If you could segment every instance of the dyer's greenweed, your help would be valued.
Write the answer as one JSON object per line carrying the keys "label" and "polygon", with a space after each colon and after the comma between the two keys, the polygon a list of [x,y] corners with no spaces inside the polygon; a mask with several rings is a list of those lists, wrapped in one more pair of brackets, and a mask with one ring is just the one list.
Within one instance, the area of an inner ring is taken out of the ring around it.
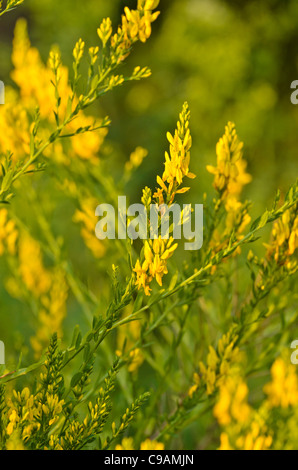
{"label": "dyer's greenweed", "polygon": [[[243,145],[232,122],[228,123],[216,147],[216,160],[206,168],[214,177],[210,195],[204,195],[204,241],[199,250],[183,251],[179,258],[177,227],[192,214],[180,208],[176,200],[192,189],[185,182],[195,184],[190,155],[192,145],[189,105],[184,103],[174,132],[166,134],[170,149],[165,153],[164,169],[156,179],[156,188],[144,187],[140,202],[145,222],[142,238],[95,237],[96,207],[103,201],[114,209],[125,184],[133,184],[134,173],[148,155],[145,149],[137,146],[123,169],[121,181],[107,170],[107,159],[101,157],[110,124],[110,117],[96,118],[86,113],[101,97],[129,81],[143,80],[151,74],[148,67],[136,67],[127,77],[118,71],[138,40],[144,44],[151,36],[151,26],[158,16],[158,0],[138,0],[136,10],[125,8],[120,25],[115,30],[110,19],[104,19],[97,30],[99,42],[86,50],[85,42],[80,38],[73,49],[73,71],[63,65],[59,50],[55,47],[44,64],[37,49],[31,46],[25,20],[18,20],[15,30],[12,56],[14,89],[6,87],[6,105],[0,107],[0,257],[5,266],[3,285],[10,296],[28,316],[21,321],[30,323],[30,346],[20,339],[16,340],[15,350],[23,353],[18,363],[0,367],[0,449],[157,449],[185,448],[185,434],[198,435],[196,446],[226,449],[297,449],[298,429],[298,369],[291,357],[291,330],[297,319],[293,276],[297,271],[298,221],[297,206],[298,198],[297,183],[293,184],[284,196],[277,192],[271,207],[252,222],[249,201],[242,201],[242,188],[251,181],[243,155]],[[61,233],[52,225],[53,205],[68,201],[73,213],[68,229]],[[70,226],[77,240],[81,235],[92,275],[80,272],[80,255],[71,260],[67,253],[73,240],[69,235]],[[168,218],[166,230],[162,232],[163,207],[179,207],[178,222]],[[74,326],[67,312],[72,308],[82,319],[82,324],[74,328],[72,338],[68,338],[66,325]],[[266,375],[263,389],[250,396],[251,379],[259,375]],[[33,216],[31,223],[18,209],[18,200],[27,201]],[[238,273],[249,273],[245,289],[238,291]],[[8,1],[0,16],[18,5],[21,1]],[[254,244],[265,232],[261,251],[253,252]],[[122,228],[124,233],[134,214],[128,214]],[[155,231],[151,238],[150,225],[155,213]],[[207,429],[210,440],[199,443]],[[5,337],[6,355],[13,355]],[[271,235],[266,235],[265,227],[271,227]],[[149,207],[162,208],[153,214]]]}

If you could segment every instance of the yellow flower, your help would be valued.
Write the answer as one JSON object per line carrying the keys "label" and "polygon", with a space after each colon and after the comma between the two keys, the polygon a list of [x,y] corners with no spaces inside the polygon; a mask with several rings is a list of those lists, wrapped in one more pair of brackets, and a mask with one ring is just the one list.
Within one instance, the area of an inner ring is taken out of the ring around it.
{"label": "yellow flower", "polygon": [[148,439],[141,443],[140,450],[164,450],[164,444],[154,440],[152,440]]}
{"label": "yellow flower", "polygon": [[51,276],[49,271],[44,268],[40,246],[38,242],[31,238],[25,231],[20,237],[19,244],[19,250],[20,274],[23,281],[28,290],[37,298],[49,291],[51,284]]}
{"label": "yellow flower", "polygon": [[130,352],[130,360],[128,368],[129,373],[130,372],[135,372],[141,366],[144,361],[144,357],[141,349],[140,348],[136,348]]}
{"label": "yellow flower", "polygon": [[278,358],[274,363],[271,370],[272,381],[264,386],[264,391],[268,397],[268,403],[271,408],[279,407],[283,408],[287,408],[298,404],[298,379],[297,370],[294,365],[286,363],[282,358]]}
{"label": "yellow flower", "polygon": [[80,39],[79,39],[75,46],[75,47],[73,51],[73,56],[75,60],[77,63],[82,59],[84,52],[85,42]]}
{"label": "yellow flower", "polygon": [[189,188],[179,188],[182,183],[184,177],[195,178],[195,175],[189,171],[190,151],[192,144],[192,140],[189,127],[190,111],[187,103],[184,103],[182,111],[179,116],[178,124],[173,137],[168,131],[167,138],[170,144],[170,152],[165,152],[165,169],[162,178],[157,177],[157,182],[160,186],[155,193],[153,197],[157,198],[159,204],[163,203],[165,199],[166,203],[172,203],[176,194],[179,193],[183,193],[189,190]]}
{"label": "yellow flower", "polygon": [[59,439],[57,435],[51,435],[50,438],[49,445],[52,450],[63,450],[63,449],[59,441]]}
{"label": "yellow flower", "polygon": [[[152,13],[151,8],[157,6],[159,2],[156,0],[151,2],[139,1],[137,10],[131,10],[126,6],[124,10],[125,15],[122,15],[122,23],[115,34],[111,36],[111,58],[112,64],[120,64],[129,54],[132,44],[139,40],[145,43],[151,34],[151,24],[156,20],[159,15],[159,12]],[[99,35],[103,35],[103,29],[100,28]],[[106,24],[104,28],[107,28]]]}
{"label": "yellow flower", "polygon": [[76,211],[73,217],[73,221],[77,223],[82,223],[83,225],[81,229],[81,235],[84,240],[86,245],[90,250],[96,258],[102,258],[106,252],[106,248],[103,242],[97,239],[94,232],[94,228],[96,224],[95,210],[98,203],[94,198],[88,198],[80,201],[81,209]]}
{"label": "yellow flower", "polygon": [[21,439],[18,432],[14,432],[10,437],[6,443],[6,449],[9,450],[13,451],[17,450],[19,451],[21,450],[25,450],[25,448]]}
{"label": "yellow flower", "polygon": [[159,1],[161,0],[138,0],[138,7],[139,9],[143,8],[146,12],[148,10],[152,10],[156,9],[159,4]]}
{"label": "yellow flower", "polygon": [[97,33],[103,44],[103,47],[105,47],[107,42],[111,36],[112,32],[112,23],[110,18],[107,18],[103,20],[100,26],[97,30]]}
{"label": "yellow flower", "polygon": [[190,387],[189,391],[188,392],[189,397],[192,398],[194,394],[198,389],[201,381],[199,375],[196,373],[194,373],[193,377],[194,385]]}
{"label": "yellow flower", "polygon": [[7,426],[6,431],[9,436],[12,434],[19,420],[19,417],[15,409],[14,409],[10,411],[9,416],[9,423]]}
{"label": "yellow flower", "polygon": [[[108,128],[104,128],[96,131],[88,132],[83,133],[74,135],[71,140],[71,148],[69,154],[68,154],[71,159],[73,159],[77,156],[83,160],[87,160],[91,161],[94,165],[98,164],[98,154],[101,148],[105,138],[108,133]],[[66,125],[65,132],[70,133],[75,132],[76,129],[80,128],[85,128],[89,126],[93,127],[94,125],[96,128],[96,120],[91,116],[87,116],[81,113],[80,113],[78,117],[67,126]]]}
{"label": "yellow flower", "polygon": [[289,259],[295,252],[298,246],[298,219],[297,210],[298,206],[296,205],[284,213],[281,218],[280,218],[275,222],[272,231],[270,243],[265,245],[267,248],[267,257],[270,259],[273,255],[276,262],[284,263],[289,264]]}
{"label": "yellow flower", "polygon": [[49,421],[49,425],[51,425],[59,419],[59,415],[60,415],[63,409],[64,404],[64,400],[59,400],[59,399],[58,395],[52,395],[48,393],[47,392],[46,402],[47,403],[42,405],[42,410],[45,415],[50,415],[51,417]]}
{"label": "yellow flower", "polygon": [[243,361],[244,357],[240,352],[238,347],[235,347],[235,343],[237,339],[237,336],[233,336],[231,332],[227,332],[218,342],[218,348],[217,352],[212,346],[209,346],[209,352],[207,356],[207,366],[202,362],[199,363],[199,368],[202,382],[206,385],[206,391],[208,395],[212,394],[215,390],[223,384],[229,376],[237,370],[239,362]]}
{"label": "yellow flower", "polygon": [[135,168],[139,167],[142,163],[144,158],[148,155],[148,151],[142,147],[139,146],[131,153],[129,162],[126,163],[125,167],[126,171],[130,171],[134,168]]}
{"label": "yellow flower", "polygon": [[133,271],[136,273],[137,278],[135,284],[138,288],[138,290],[143,289],[146,295],[149,296],[152,289],[150,287],[150,282],[152,281],[152,277],[148,275],[147,270],[148,272],[148,265],[146,261],[145,260],[141,266],[139,259],[137,261]]}
{"label": "yellow flower", "polygon": [[164,240],[160,237],[157,239],[146,241],[144,247],[144,255],[145,259],[142,265],[141,265],[139,260],[137,260],[134,270],[137,276],[136,283],[139,289],[143,288],[146,295],[150,295],[151,290],[149,286],[154,277],[161,287],[163,275],[168,273],[167,266],[167,260],[172,256],[178,245],[177,243],[173,244],[173,239],[171,236],[168,240]]}
{"label": "yellow flower", "polygon": [[224,426],[228,425],[234,420],[240,423],[244,422],[250,417],[251,409],[247,402],[248,388],[239,376],[229,376],[220,388],[219,398],[214,408],[214,415],[220,424]]}
{"label": "yellow flower", "polygon": [[134,445],[133,440],[130,436],[130,438],[123,438],[121,444],[116,445],[115,450],[134,450]]}
{"label": "yellow flower", "polygon": [[[251,181],[251,176],[246,171],[247,162],[242,157],[243,144],[238,138],[234,123],[229,122],[225,128],[225,133],[216,145],[217,163],[216,167],[208,165],[207,170],[214,175],[213,185],[220,197],[217,203],[218,209],[223,203],[226,211],[226,216],[224,220],[225,225],[224,229],[214,228],[210,242],[210,246],[214,254],[228,246],[232,232],[239,242],[243,237],[242,233],[250,222],[251,218],[248,212],[248,204],[242,204],[239,200],[243,187]],[[234,252],[232,256],[235,256],[240,253],[240,246]],[[212,272],[215,272],[217,266],[213,266]]]}
{"label": "yellow flower", "polygon": [[233,450],[233,446],[232,448],[229,441],[229,437],[228,434],[224,432],[225,433],[221,433],[220,438],[220,446],[218,450],[226,451],[227,450]]}
{"label": "yellow flower", "polygon": [[10,255],[14,255],[16,252],[16,244],[18,237],[18,232],[13,221],[8,219],[8,211],[5,209],[0,209],[0,256],[2,256],[6,249]]}
{"label": "yellow flower", "polygon": [[208,164],[207,169],[214,177],[213,187],[219,192],[222,198],[226,198],[228,194],[237,195],[237,196],[241,193],[243,186],[251,181],[251,177],[245,171],[246,163],[242,158],[243,143],[238,138],[234,123],[230,122],[229,121],[225,129],[225,133],[216,145],[217,163],[217,168]]}
{"label": "yellow flower", "polygon": [[[140,450],[164,450],[164,444],[160,442],[154,440],[146,439],[145,441],[141,443]],[[134,450],[134,445],[133,438],[129,437],[130,438],[123,438],[121,444],[116,445],[115,450]]]}
{"label": "yellow flower", "polygon": [[0,137],[0,152],[4,154],[9,150],[11,152],[13,163],[24,157],[24,154],[28,154],[30,151],[30,145],[29,122],[27,113],[23,106],[20,102],[16,92],[8,88],[6,92],[6,106],[0,106],[0,126],[1,130]]}
{"label": "yellow flower", "polygon": [[251,221],[251,217],[244,208],[242,203],[237,200],[235,196],[229,196],[226,201],[225,208],[227,213],[226,222],[226,227],[228,232],[229,232],[237,227],[237,234],[239,235],[243,232],[245,228]]}
{"label": "yellow flower", "polygon": [[267,450],[271,447],[272,443],[272,438],[271,436],[261,435],[254,436],[254,432],[249,432],[244,436],[239,437],[236,442],[238,448],[242,450]]}
{"label": "yellow flower", "polygon": [[228,193],[233,196],[240,196],[244,186],[252,181],[252,176],[245,171],[247,166],[247,162],[242,158],[235,162],[238,174],[237,173],[237,178],[231,178],[229,181],[228,189]]}
{"label": "yellow flower", "polygon": [[143,7],[139,4],[139,10],[131,10],[127,7],[124,8],[125,16],[123,19],[123,29],[128,37],[133,40],[138,38],[141,42],[145,42],[151,35],[151,24],[156,20],[159,15],[159,12],[152,13],[152,11]]}
{"label": "yellow flower", "polygon": [[215,370],[219,361],[219,359],[216,352],[212,346],[209,346],[209,353],[207,357],[207,364],[211,369]]}
{"label": "yellow flower", "polygon": [[[58,333],[59,337],[62,337],[62,325],[63,321],[66,316],[66,303],[68,295],[68,287],[63,270],[58,267],[50,269],[44,267],[43,259],[40,244],[35,240],[26,232],[20,232],[18,245],[16,250],[15,243],[18,233],[14,225],[8,226],[7,238],[6,243],[10,252],[17,254],[19,263],[18,272],[19,275],[9,278],[6,282],[6,288],[12,296],[18,298],[24,296],[24,286],[35,299],[38,309],[36,335],[30,339],[33,347],[36,358],[39,358],[43,350],[54,332]],[[0,209],[0,249],[1,247],[1,219],[3,215]]]}
{"label": "yellow flower", "polygon": [[[13,46],[12,60],[14,67],[12,78],[18,86],[21,99],[8,90],[7,99],[8,104],[0,109],[0,124],[2,131],[0,137],[0,151],[5,152],[9,149],[13,155],[13,160],[17,160],[30,153],[30,127],[28,115],[33,114],[37,106],[40,112],[41,120],[45,120],[48,126],[56,124],[53,111],[56,107],[55,89],[52,84],[54,71],[58,74],[59,81],[58,85],[60,100],[58,115],[62,122],[67,113],[68,98],[73,94],[68,82],[68,69],[61,64],[58,51],[52,50],[47,64],[43,64],[38,50],[32,47],[28,38],[26,22],[20,19],[16,25]],[[69,164],[72,158],[78,157],[84,160],[89,159],[93,164],[98,164],[98,154],[107,132],[106,128],[99,129],[91,132],[76,133],[76,130],[97,127],[96,119],[81,112],[64,129],[65,136],[75,134],[70,141],[66,151],[62,142],[56,142],[44,150],[45,157],[53,158],[60,163]],[[84,41],[78,40],[73,52],[76,62],[81,59],[84,49]],[[40,127],[39,136],[45,141],[48,137],[48,131]],[[94,58],[98,51],[94,47],[90,53]],[[78,100],[75,96],[73,106],[77,105]]]}

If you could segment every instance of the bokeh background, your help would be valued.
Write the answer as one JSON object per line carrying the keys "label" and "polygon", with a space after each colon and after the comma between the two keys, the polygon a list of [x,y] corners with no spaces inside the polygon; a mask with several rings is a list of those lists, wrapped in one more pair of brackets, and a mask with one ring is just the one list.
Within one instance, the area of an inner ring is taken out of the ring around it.
{"label": "bokeh background", "polygon": [[[160,0],[161,15],[153,25],[152,38],[145,44],[138,44],[119,73],[130,72],[137,65],[151,67],[152,75],[149,79],[128,83],[107,95],[90,109],[91,115],[110,116],[112,125],[102,150],[101,159],[110,159],[114,177],[121,179],[124,164],[137,146],[145,147],[149,153],[134,177],[134,184],[129,184],[124,190],[133,202],[139,202],[142,188],[148,186],[155,187],[156,174],[162,174],[164,153],[168,146],[165,133],[174,131],[178,114],[184,101],[188,101],[191,111],[191,127],[193,142],[190,170],[197,175],[197,179],[190,182],[192,189],[187,202],[201,203],[205,192],[212,198],[212,178],[205,166],[216,162],[215,146],[229,120],[235,122],[239,137],[244,143],[244,157],[248,163],[247,171],[253,176],[252,182],[244,188],[244,197],[253,201],[251,211],[252,219],[272,204],[277,187],[284,194],[297,175],[298,107],[291,103],[291,81],[298,79],[298,0]],[[119,22],[124,6],[135,7],[136,0],[41,0],[25,0],[24,4],[1,20],[0,41],[0,78],[7,85],[15,86],[10,78],[13,31],[17,18],[27,18],[29,34],[32,45],[38,48],[45,62],[47,58],[52,44],[58,44],[65,64],[71,67],[72,51],[75,42],[81,37],[85,40],[87,47],[100,44],[96,31],[103,17],[110,16],[115,27]],[[48,198],[46,176],[41,180],[35,178],[37,191],[43,203],[52,215],[51,221],[57,234],[62,233],[71,248],[69,256],[77,271],[97,292],[101,288],[96,274],[99,267],[83,246],[76,241],[80,230],[69,226],[74,210],[68,203],[59,202],[54,210],[56,196],[50,187]],[[5,321],[0,327],[18,351],[22,349],[24,338],[29,338],[33,330],[33,321],[24,322],[24,315],[30,306],[22,306],[9,296],[1,282],[0,291],[0,314]],[[70,296],[65,331],[71,333],[75,324],[83,322]],[[20,196],[16,201],[19,214],[23,214],[29,227],[35,227],[34,216],[30,214],[30,203]],[[144,385],[152,383],[152,375],[143,373]],[[194,447],[190,429],[186,438],[189,448]],[[193,363],[185,367],[185,375],[191,376]],[[106,259],[102,264],[102,272],[106,272]],[[0,279],[5,269],[0,264]],[[97,279],[97,283],[93,287],[91,279]],[[263,245],[261,240],[258,249],[262,251]]]}

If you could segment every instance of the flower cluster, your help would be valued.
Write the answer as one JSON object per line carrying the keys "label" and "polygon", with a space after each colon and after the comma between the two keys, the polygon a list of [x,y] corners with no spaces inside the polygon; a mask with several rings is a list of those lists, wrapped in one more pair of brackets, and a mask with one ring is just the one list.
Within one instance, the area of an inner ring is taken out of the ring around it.
{"label": "flower cluster", "polygon": [[1,0],[0,3],[0,17],[6,13],[7,13],[23,3],[24,0],[7,0],[5,8],[3,5],[3,0]]}
{"label": "flower cluster", "polygon": [[[229,122],[225,129],[225,133],[216,145],[217,163],[217,167],[207,165],[207,170],[214,175],[214,180],[213,185],[217,192],[219,197],[215,207],[217,218],[214,222],[210,244],[211,249],[214,253],[227,246],[227,242],[233,232],[235,240],[241,240],[243,237],[242,233],[251,221],[251,218],[248,212],[249,204],[240,202],[240,196],[244,186],[251,181],[251,176],[246,171],[247,164],[243,157],[243,143],[239,140],[234,123]],[[220,209],[224,206],[225,213],[224,222],[224,227],[220,229]],[[235,254],[240,252],[240,248],[236,250]]]}
{"label": "flower cluster", "polygon": [[[128,353],[127,363],[128,361],[128,370],[130,373],[134,373],[137,371],[144,361],[144,355],[141,348],[134,345],[140,340],[141,332],[141,322],[136,320],[136,321],[127,323],[120,327],[119,326],[117,337],[117,346],[118,348],[116,352],[117,356],[122,357]],[[128,315],[132,314],[131,306],[128,306],[123,317],[124,320]]]}
{"label": "flower cluster", "polygon": [[162,285],[162,279],[164,275],[168,273],[167,264],[168,259],[172,256],[178,245],[177,243],[173,244],[173,239],[171,236],[168,240],[164,240],[160,237],[157,239],[145,241],[144,250],[144,260],[142,265],[138,259],[133,271],[137,274],[136,284],[139,289],[143,288],[146,295],[150,295],[150,284],[154,278],[161,287]]}
{"label": "flower cluster", "polygon": [[30,449],[31,442],[37,440],[37,448],[43,448],[44,444],[40,437],[45,435],[50,428],[58,421],[64,408],[65,402],[62,396],[64,387],[63,382],[63,378],[60,373],[61,364],[62,358],[57,349],[57,337],[54,336],[49,347],[47,359],[45,362],[45,371],[40,374],[40,379],[39,386],[35,394],[32,394],[26,386],[20,393],[14,390],[12,398],[8,400],[8,403],[5,409],[6,413],[2,424],[5,425],[6,433],[3,440],[8,440],[21,439],[23,446],[27,445]]}
{"label": "flower cluster", "polygon": [[261,410],[255,411],[248,403],[248,395],[249,391],[247,385],[239,376],[235,375],[228,378],[221,387],[218,400],[214,408],[214,415],[217,419],[219,423],[225,430],[221,433],[219,450],[268,450],[272,444],[272,436],[264,418]]}
{"label": "flower cluster", "polygon": [[[297,414],[298,404],[298,379],[296,367],[280,356],[273,364],[271,370],[272,380],[264,386],[265,397],[257,409],[248,403],[249,390],[244,380],[238,373],[229,377],[221,385],[217,402],[214,408],[214,414],[223,430],[221,437],[220,450],[236,449],[241,450],[262,450],[284,448],[292,449],[295,445],[295,426],[292,426],[292,421]],[[282,411],[284,424],[281,428],[276,418]],[[293,429],[293,435],[288,430]]]}
{"label": "flower cluster", "polygon": [[182,183],[184,177],[195,178],[195,175],[189,171],[190,155],[190,151],[192,144],[192,140],[189,127],[190,113],[189,108],[187,103],[184,103],[182,111],[179,116],[178,124],[173,137],[168,131],[167,137],[170,144],[170,152],[165,152],[165,169],[162,178],[159,175],[156,180],[160,187],[156,191],[153,196],[157,199],[159,205],[164,203],[172,204],[176,194],[187,192],[189,187],[179,188]]}
{"label": "flower cluster", "polygon": [[[13,449],[78,450],[95,440],[103,431],[112,409],[111,395],[114,389],[116,376],[118,372],[118,366],[115,362],[104,381],[104,386],[97,391],[95,402],[89,401],[87,409],[82,418],[78,420],[78,414],[74,411],[84,396],[85,389],[88,384],[88,379],[93,369],[93,358],[89,364],[85,363],[86,374],[78,372],[73,378],[70,389],[66,391],[64,383],[64,377],[61,372],[63,367],[63,355],[58,346],[57,336],[55,334],[51,340],[44,365],[44,369],[40,374],[34,393],[31,393],[28,387],[18,391],[13,390],[12,398],[5,399],[4,387],[0,385],[0,449]],[[144,394],[135,401],[122,417],[119,429],[115,429],[115,423],[113,423],[113,437],[106,440],[110,442],[124,431],[148,396]],[[68,396],[72,392],[76,398],[75,402]],[[77,392],[80,387],[79,397]]]}
{"label": "flower cluster", "polygon": [[[168,216],[164,203],[170,209],[179,195],[189,190],[184,181],[195,176],[190,170],[190,152],[192,145],[189,107],[184,103],[175,132],[167,134],[169,149],[154,192],[146,185],[141,198],[147,219],[147,239],[134,242],[119,237],[112,243],[99,241],[95,235],[95,208],[102,199],[116,206],[119,196],[127,186],[133,187],[134,172],[149,153],[135,141],[134,149],[122,170],[116,164],[124,154],[106,140],[109,118],[97,119],[86,114],[89,107],[114,88],[150,76],[150,69],[136,66],[131,74],[121,75],[118,69],[137,41],[146,42],[157,15],[158,0],[139,0],[136,9],[126,8],[117,30],[108,17],[99,26],[97,43],[86,51],[86,42],[80,38],[72,49],[72,69],[65,68],[58,47],[52,48],[48,62],[44,63],[38,50],[31,46],[24,20],[17,21],[15,30],[12,77],[17,89],[7,88],[6,105],[0,107],[0,203],[10,203],[0,208],[1,333],[0,351],[2,363],[5,342],[5,365],[0,364],[0,449],[59,450],[161,450],[165,448],[276,449],[298,449],[298,368],[289,363],[289,346],[295,344],[297,319],[295,280],[298,232],[297,221],[298,185],[294,183],[281,200],[279,191],[272,205],[250,225],[249,202],[242,202],[242,191],[250,179],[234,124],[229,122],[216,148],[217,164],[206,168],[214,177],[215,198],[204,195],[204,242],[201,249],[186,254],[174,265],[173,254],[177,255],[175,224],[186,222],[183,211],[178,223],[175,213]],[[251,251],[244,257],[243,248],[257,242],[260,230],[274,223],[265,257],[260,259]],[[4,4],[10,9],[21,1],[10,0]],[[162,218],[165,213],[168,224],[166,238]],[[86,259],[80,235],[89,251]],[[75,324],[73,334],[69,335],[69,326]],[[153,219],[152,205],[158,212]]]}
{"label": "flower cluster", "polygon": [[127,6],[125,9],[125,15],[122,19],[122,29],[124,33],[125,38],[129,39],[133,41],[137,38],[142,42],[146,42],[151,35],[151,24],[156,20],[159,15],[159,12],[152,13],[152,10],[156,9],[159,3],[159,0],[138,0],[138,10],[130,10]]}
{"label": "flower cluster", "polygon": [[119,64],[127,57],[133,44],[139,40],[144,43],[151,35],[152,30],[150,25],[159,17],[159,12],[153,12],[157,7],[159,3],[159,0],[138,0],[138,6],[136,10],[132,10],[127,7],[124,10],[124,15],[122,15],[122,23],[118,28],[117,32],[113,35],[112,24],[110,18],[104,19],[97,31],[98,35],[102,42],[104,49],[108,46],[110,47],[110,62],[112,66]]}
{"label": "flower cluster", "polygon": [[250,176],[245,172],[246,162],[242,159],[243,153],[243,144],[239,139],[237,135],[234,123],[229,122],[225,129],[225,133],[216,145],[217,163],[217,167],[209,165],[207,166],[207,170],[214,175],[214,181],[213,186],[223,198],[226,198],[228,194],[234,195],[238,195],[242,192],[242,187],[250,181]]}
{"label": "flower cluster", "polygon": [[[140,448],[140,450],[164,450],[164,444],[160,442],[154,440],[146,439],[145,441],[141,443]],[[118,444],[115,448],[115,450],[135,450],[134,446],[134,442],[132,438],[124,438],[121,443],[122,444]]]}
{"label": "flower cluster", "polygon": [[[165,152],[165,168],[162,178],[157,175],[157,182],[159,186],[153,195],[150,188],[146,187],[143,191],[142,201],[147,211],[149,223],[150,222],[149,211],[149,207],[153,199],[158,207],[163,204],[172,205],[176,194],[187,192],[190,188],[186,187],[180,188],[184,177],[195,178],[195,175],[189,171],[190,155],[190,150],[192,143],[189,126],[190,113],[188,104],[184,103],[182,111],[179,116],[180,117],[173,137],[170,133],[166,134],[170,144],[170,153]],[[167,261],[172,255],[178,245],[177,243],[173,244],[173,238],[171,237],[167,240],[163,240],[160,235],[158,239],[150,240],[145,242],[143,251],[144,261],[137,260],[134,271],[137,275],[136,284],[139,289],[143,289],[146,295],[150,295],[150,284],[154,277],[158,284],[162,287],[162,277],[168,273],[167,265]],[[162,214],[159,214],[159,225],[161,220]],[[181,221],[183,218],[183,211],[181,214]]]}
{"label": "flower cluster", "polygon": [[16,244],[18,237],[18,232],[16,228],[15,224],[13,220],[9,220],[8,215],[8,211],[5,209],[1,209],[0,212],[0,256],[2,256],[7,249],[8,255],[14,255],[16,251]]}
{"label": "flower cluster", "polygon": [[58,266],[51,269],[45,268],[40,244],[28,234],[22,231],[18,235],[18,243],[15,249],[15,257],[11,272],[12,276],[6,280],[6,288],[12,297],[20,299],[30,299],[31,304],[35,306],[36,312],[36,333],[31,339],[31,344],[35,352],[36,357],[39,358],[53,333],[57,333],[62,337],[62,327],[63,321],[66,315],[66,304],[68,296],[68,284],[63,270]]}

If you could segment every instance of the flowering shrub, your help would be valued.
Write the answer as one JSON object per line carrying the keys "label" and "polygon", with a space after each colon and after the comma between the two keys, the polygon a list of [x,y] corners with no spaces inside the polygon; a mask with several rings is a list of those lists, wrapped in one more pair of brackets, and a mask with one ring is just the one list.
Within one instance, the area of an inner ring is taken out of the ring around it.
{"label": "flowering shrub", "polygon": [[[170,227],[168,239],[124,240],[99,240],[95,237],[96,205],[103,200],[115,205],[126,184],[134,184],[135,173],[149,153],[137,144],[118,177],[108,139],[109,117],[98,118],[89,114],[101,97],[127,82],[145,79],[152,73],[147,67],[136,67],[127,77],[118,71],[137,41],[144,43],[150,38],[152,25],[158,16],[158,0],[138,0],[136,10],[125,8],[118,28],[114,29],[110,18],[104,19],[97,29],[99,43],[87,50],[83,40],[79,39],[73,50],[73,71],[64,66],[57,46],[50,51],[48,62],[44,64],[37,49],[31,46],[25,20],[19,20],[15,29],[12,57],[12,78],[16,86],[6,90],[6,105],[0,107],[0,257],[5,303],[1,309],[1,332],[9,336],[4,324],[12,317],[15,325],[24,324],[28,342],[21,334],[12,335],[14,346],[6,366],[0,366],[0,449],[136,449],[209,448],[232,449],[297,449],[298,369],[290,361],[292,333],[297,317],[294,283],[297,271],[298,221],[297,207],[298,201],[297,182],[283,195],[277,191],[270,208],[253,222],[250,213],[251,203],[242,199],[242,189],[253,177],[247,173],[243,147],[233,122],[228,122],[216,148],[216,157],[206,170],[214,176],[213,187],[204,198],[204,239],[202,249],[184,254]],[[171,205],[191,193],[191,185],[199,185],[205,169],[196,177],[191,171],[191,116],[188,104],[184,102],[174,133],[168,132],[169,151],[165,153],[164,170],[161,162],[155,188],[145,187],[140,196],[148,217],[150,203]],[[9,1],[0,15],[19,5],[20,1]],[[240,275],[246,279],[245,286],[239,284]]]}

